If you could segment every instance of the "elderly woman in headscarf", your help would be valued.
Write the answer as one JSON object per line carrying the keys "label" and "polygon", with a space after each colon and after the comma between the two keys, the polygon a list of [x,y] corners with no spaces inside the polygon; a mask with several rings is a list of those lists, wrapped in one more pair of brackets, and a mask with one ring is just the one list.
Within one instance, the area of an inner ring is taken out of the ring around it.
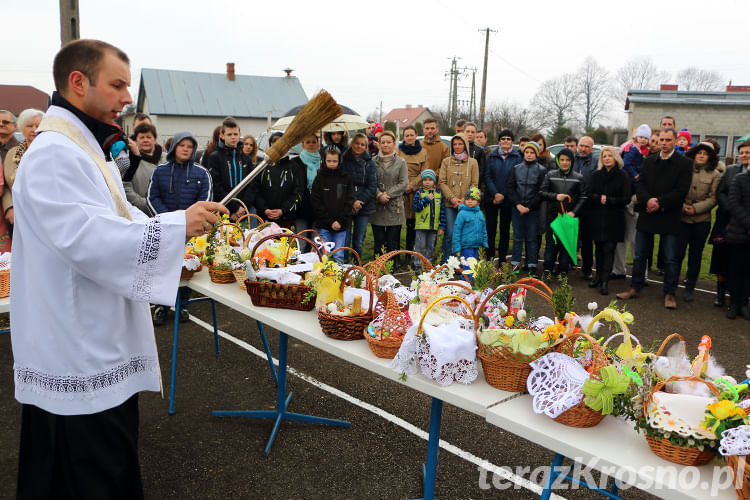
{"label": "elderly woman in headscarf", "polygon": [[30,108],[21,112],[17,120],[18,127],[25,139],[17,146],[9,150],[3,162],[3,173],[4,180],[2,188],[2,208],[3,216],[0,221],[0,251],[10,251],[10,233],[8,225],[14,224],[14,213],[11,187],[12,188],[19,164],[24,154],[36,136],[36,131],[44,114],[41,110]]}

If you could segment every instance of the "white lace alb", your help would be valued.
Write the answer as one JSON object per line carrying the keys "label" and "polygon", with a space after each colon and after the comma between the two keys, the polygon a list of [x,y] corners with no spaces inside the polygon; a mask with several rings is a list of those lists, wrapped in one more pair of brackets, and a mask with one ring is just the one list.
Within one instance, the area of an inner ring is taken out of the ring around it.
{"label": "white lace alb", "polygon": [[132,292],[131,294],[133,299],[139,301],[149,302],[152,296],[152,282],[156,269],[156,264],[158,260],[161,242],[162,230],[160,217],[157,215],[146,223],[136,264],[135,276],[133,277]]}

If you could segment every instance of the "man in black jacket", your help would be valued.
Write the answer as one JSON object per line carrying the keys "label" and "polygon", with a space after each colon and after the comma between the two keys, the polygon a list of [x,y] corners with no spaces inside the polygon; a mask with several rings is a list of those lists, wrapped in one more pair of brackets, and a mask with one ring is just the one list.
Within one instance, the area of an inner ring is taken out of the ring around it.
{"label": "man in black jacket", "polygon": [[[227,193],[241,181],[252,169],[251,158],[242,152],[243,146],[240,140],[240,128],[238,124],[233,118],[227,116],[222,123],[220,138],[216,150],[212,152],[208,159],[207,166],[213,182],[214,201],[221,201]],[[237,198],[243,201],[251,212],[253,210],[255,198],[252,187],[248,186],[240,192]],[[237,201],[226,204],[233,220],[245,214],[244,208]]]}
{"label": "man in black jacket", "polygon": [[[588,136],[582,136],[578,142],[574,163],[573,170],[583,176],[584,184],[589,185],[593,172],[597,170],[598,163],[597,159],[593,153],[594,140]],[[580,223],[579,240],[582,260],[581,267],[583,279],[588,280],[592,279],[592,271],[594,258],[593,245],[593,240],[588,231],[589,226],[587,217],[584,209],[579,216]]]}
{"label": "man in black jacket", "polygon": [[654,235],[659,234],[664,244],[665,275],[664,284],[664,300],[665,308],[676,309],[676,302],[674,296],[679,278],[680,264],[677,258],[677,235],[682,205],[692,182],[692,162],[674,150],[677,132],[670,127],[660,132],[660,153],[648,156],[644,161],[638,181],[635,186],[636,196],[636,209],[640,214],[637,222],[636,249],[631,286],[628,290],[616,295],[621,299],[637,298],[645,282],[645,271],[649,250],[653,244]]}

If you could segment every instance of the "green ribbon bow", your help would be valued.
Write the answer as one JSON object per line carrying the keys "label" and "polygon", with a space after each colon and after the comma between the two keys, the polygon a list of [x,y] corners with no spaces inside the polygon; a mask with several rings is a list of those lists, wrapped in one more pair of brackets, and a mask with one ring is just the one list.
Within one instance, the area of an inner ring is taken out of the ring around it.
{"label": "green ribbon bow", "polygon": [[591,378],[587,379],[584,384],[582,391],[586,397],[584,401],[587,406],[596,411],[600,411],[604,415],[611,414],[613,410],[613,405],[614,395],[625,393],[630,383],[630,377],[624,374],[619,373],[617,369],[613,366],[607,366],[600,369],[601,381]]}

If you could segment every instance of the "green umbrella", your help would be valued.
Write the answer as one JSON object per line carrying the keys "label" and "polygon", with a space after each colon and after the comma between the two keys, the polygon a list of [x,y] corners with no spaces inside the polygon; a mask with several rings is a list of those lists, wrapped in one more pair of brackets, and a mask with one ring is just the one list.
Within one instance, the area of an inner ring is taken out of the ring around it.
{"label": "green umbrella", "polygon": [[573,261],[574,265],[577,265],[577,249],[579,226],[579,220],[575,217],[568,216],[561,201],[562,212],[552,222],[550,226],[553,232],[553,237],[556,242],[561,242],[563,246]]}
{"label": "green umbrella", "polygon": [[737,143],[745,141],[750,141],[750,132],[747,133],[741,137],[736,141]]}

